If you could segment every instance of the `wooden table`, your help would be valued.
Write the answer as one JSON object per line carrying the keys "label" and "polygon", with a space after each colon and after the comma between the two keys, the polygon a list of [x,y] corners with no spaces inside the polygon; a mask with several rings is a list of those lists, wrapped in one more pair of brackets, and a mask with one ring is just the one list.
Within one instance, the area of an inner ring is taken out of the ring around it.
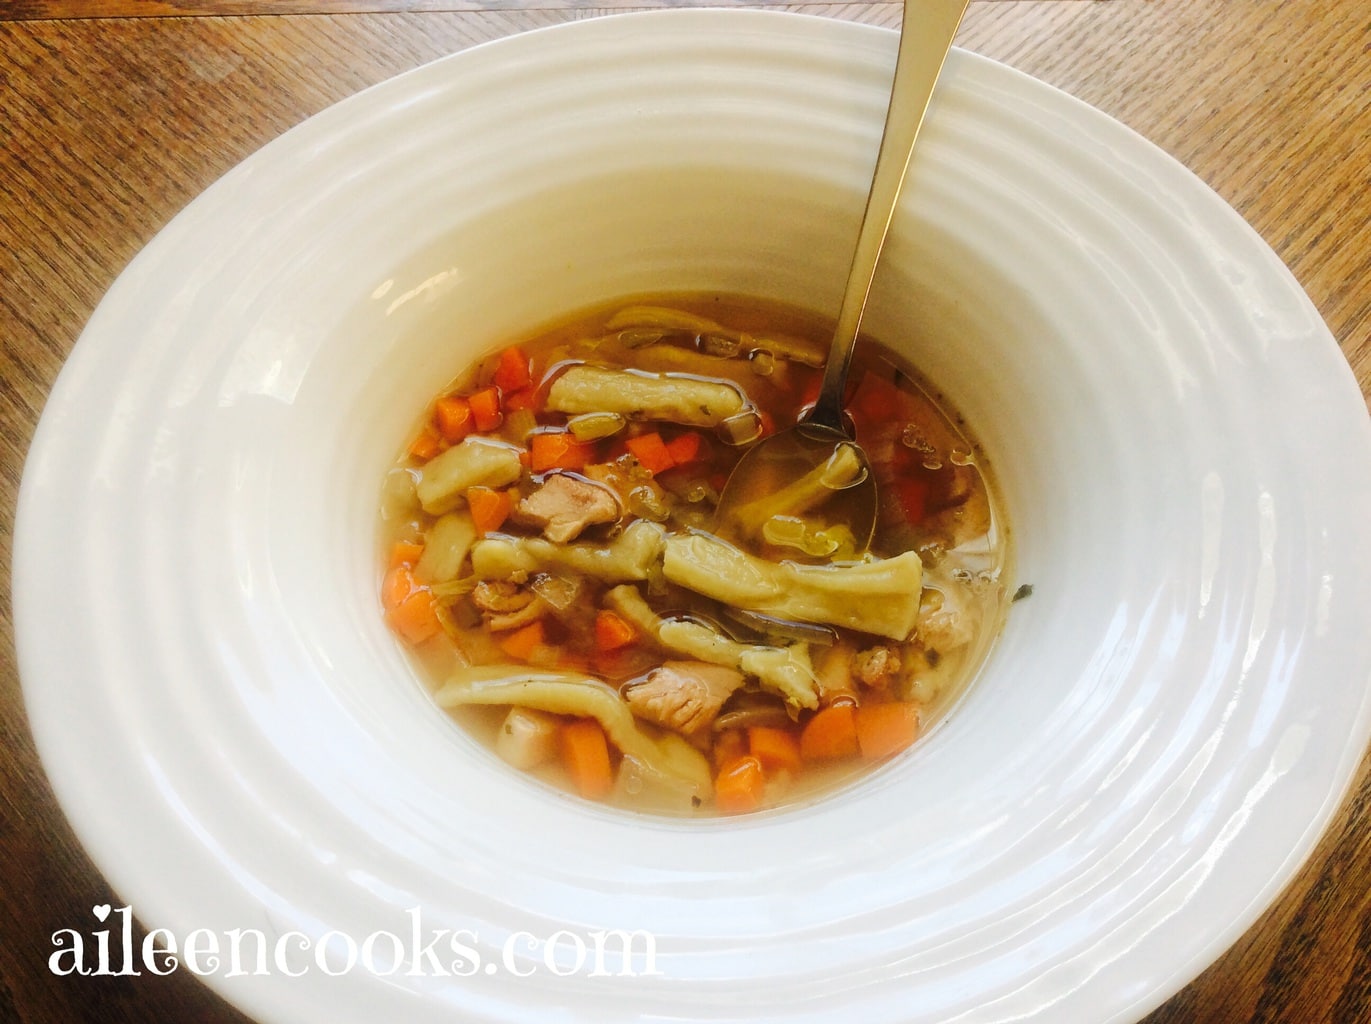
{"label": "wooden table", "polygon": [[[15,499],[27,445],[57,371],[97,302],[124,266],[180,208],[225,171],[289,126],[363,87],[463,47],[526,29],[671,1],[603,0],[605,7],[549,0],[531,9],[513,0],[8,0],[0,10],[0,472],[4,572],[8,576]],[[1190,167],[1248,219],[1294,271],[1340,342],[1366,395],[1371,385],[1371,18],[1364,0],[981,0],[972,4],[958,42],[1060,87],[1131,125]],[[186,970],[161,978],[58,978],[46,969],[52,932],[90,920],[92,905],[118,901],[76,842],[45,781],[27,726],[14,662],[8,585],[0,602],[5,622],[0,647],[0,1019],[30,1022],[243,1021]],[[1234,947],[1197,980],[1146,1019],[1152,1024],[1235,1022],[1359,1022],[1371,1020],[1371,779],[1364,761],[1359,781],[1315,853],[1286,893]],[[774,2],[775,6],[896,27],[902,14],[898,2]]]}

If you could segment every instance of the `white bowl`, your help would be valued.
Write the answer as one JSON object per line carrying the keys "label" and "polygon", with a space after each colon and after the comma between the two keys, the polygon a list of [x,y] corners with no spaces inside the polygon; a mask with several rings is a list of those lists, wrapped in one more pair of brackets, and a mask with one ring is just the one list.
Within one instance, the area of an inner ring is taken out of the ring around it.
{"label": "white bowl", "polygon": [[[203,971],[216,990],[262,1020],[711,1019],[970,1021],[1135,1019],[1181,987],[1241,933],[1292,875],[1330,817],[1371,734],[1371,632],[1363,627],[1371,596],[1371,433],[1354,380],[1315,310],[1268,248],[1197,179],[1128,130],[1060,93],[982,58],[954,52],[936,96],[867,324],[941,385],[991,453],[1015,532],[1019,580],[1035,585],[955,715],[909,754],[833,800],[740,821],[672,822],[595,809],[506,772],[434,708],[378,617],[375,527],[379,483],[425,400],[477,354],[559,315],[622,293],[715,288],[834,308],[883,117],[896,37],[887,31],[785,14],[693,11],[610,17],[512,38],[419,69],[329,109],[257,153],[192,204],[131,264],[101,304],[53,390],[24,475],[13,569],[21,673],[37,742],[59,798],[102,871],[143,921],[177,935],[255,928],[285,952],[262,972]],[[443,976],[426,960],[328,975],[311,951],[413,930],[460,932],[481,963],[470,976]],[[607,977],[575,969],[575,942],[534,950],[523,938],[603,929],[652,932],[658,974],[623,976],[642,962],[611,958]]]}

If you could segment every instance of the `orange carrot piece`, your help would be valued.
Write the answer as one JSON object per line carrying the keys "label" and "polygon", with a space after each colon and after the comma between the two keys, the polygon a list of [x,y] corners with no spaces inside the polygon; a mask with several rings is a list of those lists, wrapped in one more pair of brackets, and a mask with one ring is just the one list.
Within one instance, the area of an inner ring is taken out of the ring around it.
{"label": "orange carrot piece", "polygon": [[537,390],[531,386],[505,393],[503,400],[503,405],[506,412],[511,413],[526,409],[534,409],[537,404]]}
{"label": "orange carrot piece", "polygon": [[565,723],[560,730],[560,744],[563,761],[578,793],[587,799],[598,800],[608,796],[612,790],[614,780],[607,739],[600,723],[592,718],[577,718]]}
{"label": "orange carrot piece", "polygon": [[428,461],[440,453],[443,449],[443,445],[438,434],[431,427],[426,426],[410,445],[408,451],[411,456],[421,461]]}
{"label": "orange carrot piece", "polygon": [[730,814],[746,813],[757,809],[762,804],[765,787],[765,775],[761,762],[755,757],[748,755],[726,762],[720,769],[715,780],[715,806],[721,813]]}
{"label": "orange carrot piece", "polygon": [[388,567],[393,568],[402,565],[414,566],[422,555],[423,545],[419,543],[410,541],[397,541],[392,547]]}
{"label": "orange carrot piece", "polygon": [[387,612],[398,606],[414,589],[416,585],[411,566],[402,564],[391,567],[382,579],[381,596],[383,607]]}
{"label": "orange carrot piece", "polygon": [[919,732],[919,706],[913,703],[896,701],[876,704],[862,704],[855,711],[855,725],[859,746],[863,757],[871,760],[884,758],[904,750],[914,742]]}
{"label": "orange carrot piece", "polygon": [[454,395],[449,395],[436,400],[434,411],[434,422],[438,431],[445,440],[453,444],[461,442],[475,427],[471,406],[467,399]]}
{"label": "orange carrot piece", "polygon": [[599,651],[614,651],[627,645],[635,639],[636,631],[632,625],[620,615],[610,610],[599,610],[594,623],[595,644]]}
{"label": "orange carrot piece", "polygon": [[757,725],[748,727],[748,739],[749,753],[759,761],[766,772],[782,770],[794,772],[799,770],[802,765],[800,742],[792,731],[781,727]]}
{"label": "orange carrot piece", "polygon": [[674,466],[683,466],[701,459],[707,452],[703,436],[698,431],[687,431],[667,442],[665,446]]}
{"label": "orange carrot piece", "polygon": [[925,516],[929,494],[930,482],[925,474],[903,476],[894,482],[894,497],[906,521],[912,524],[919,524]]}
{"label": "orange carrot piece", "polygon": [[530,467],[533,472],[538,473],[556,469],[575,471],[583,468],[593,458],[594,446],[576,441],[573,435],[565,431],[540,431],[531,435],[529,440],[531,460]]}
{"label": "orange carrot piece", "polygon": [[648,472],[655,474],[674,468],[675,463],[660,434],[654,431],[625,439],[625,444],[628,450]]}
{"label": "orange carrot piece", "polygon": [[545,632],[542,620],[535,621],[512,632],[499,641],[500,648],[510,657],[525,662],[530,661],[545,642]]}
{"label": "orange carrot piece", "polygon": [[800,734],[800,752],[805,761],[818,761],[837,760],[855,755],[860,751],[855,720],[855,706],[851,704],[834,704],[817,712],[805,725]]}
{"label": "orange carrot piece", "polygon": [[473,393],[467,400],[471,410],[476,429],[483,433],[497,429],[504,420],[500,405],[500,393],[497,387],[491,386]]}
{"label": "orange carrot piece", "polygon": [[852,411],[864,417],[871,422],[886,422],[898,420],[906,407],[906,397],[893,382],[868,371],[862,378],[852,396],[849,404]]}
{"label": "orange carrot piece", "polygon": [[478,533],[482,535],[498,530],[505,522],[513,508],[513,498],[508,491],[494,489],[482,486],[473,486],[468,489],[466,496],[473,523]]}
{"label": "orange carrot piece", "polygon": [[419,645],[440,633],[443,627],[437,615],[435,600],[426,587],[417,590],[389,612],[387,618],[392,628],[411,644]]}
{"label": "orange carrot piece", "polygon": [[493,380],[494,384],[506,393],[512,392],[528,386],[532,382],[529,357],[518,346],[512,346],[501,352]]}
{"label": "orange carrot piece", "polygon": [[394,631],[411,644],[418,645],[436,635],[442,628],[431,591],[415,582],[410,565],[402,564],[389,570],[383,580],[381,597],[388,623]]}

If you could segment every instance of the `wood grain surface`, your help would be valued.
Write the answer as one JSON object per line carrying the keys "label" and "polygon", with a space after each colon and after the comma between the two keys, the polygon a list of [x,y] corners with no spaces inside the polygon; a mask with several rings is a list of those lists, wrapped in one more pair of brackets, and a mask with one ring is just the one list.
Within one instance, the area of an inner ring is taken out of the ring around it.
{"label": "wood grain surface", "polygon": [[[589,6],[557,0],[531,7],[513,0],[341,0],[334,2],[223,0],[12,0],[0,4],[0,520],[4,577],[9,576],[15,501],[27,446],[57,372],[99,299],[132,257],[194,196],[272,137],[340,98],[438,56],[518,31],[647,5],[626,0]],[[1336,335],[1366,396],[1371,382],[1371,6],[1361,0],[986,0],[972,4],[958,43],[1043,79],[1118,118],[1181,160],[1243,214],[1292,269]],[[15,665],[9,585],[0,597],[0,976],[0,1020],[42,1024],[244,1020],[185,970],[160,978],[59,978],[46,969],[52,932],[90,920],[92,905],[120,901],[91,864],[52,797],[26,722]],[[1282,896],[1239,941],[1196,980],[1146,1018],[1149,1024],[1358,1024],[1371,1020],[1371,780],[1364,760],[1360,777],[1313,855]],[[895,27],[901,16],[896,3],[830,2],[768,5]]]}

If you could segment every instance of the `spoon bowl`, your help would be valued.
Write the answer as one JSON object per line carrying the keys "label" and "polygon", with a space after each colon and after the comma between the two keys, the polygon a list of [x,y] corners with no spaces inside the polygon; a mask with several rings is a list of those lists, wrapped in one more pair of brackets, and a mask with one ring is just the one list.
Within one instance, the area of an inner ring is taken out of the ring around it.
{"label": "spoon bowl", "polygon": [[849,433],[818,422],[804,421],[755,445],[735,467],[720,498],[714,532],[741,547],[761,552],[770,544],[784,544],[789,558],[798,550],[811,559],[823,561],[849,559],[859,556],[871,543],[876,520],[876,486],[865,454]]}

